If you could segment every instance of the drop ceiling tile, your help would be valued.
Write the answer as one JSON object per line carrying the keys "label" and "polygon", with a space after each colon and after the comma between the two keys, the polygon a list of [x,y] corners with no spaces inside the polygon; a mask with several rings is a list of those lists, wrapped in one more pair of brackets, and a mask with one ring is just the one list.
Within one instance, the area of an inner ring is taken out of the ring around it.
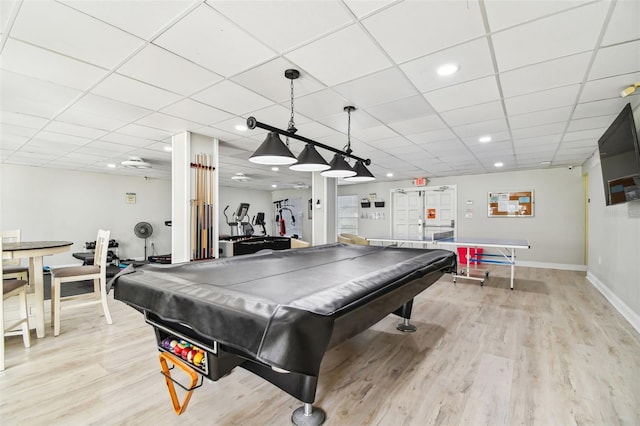
{"label": "drop ceiling tile", "polygon": [[391,63],[379,48],[365,33],[359,26],[353,25],[285,54],[287,59],[299,65],[313,75],[323,83],[332,86],[390,67]]}
{"label": "drop ceiling tile", "polygon": [[610,114],[613,112],[617,115],[627,103],[631,103],[632,108],[634,108],[640,104],[640,97],[636,96],[635,98],[631,97],[623,98],[619,97],[603,100],[581,103],[576,106],[573,116],[573,119],[587,118],[600,116]]}
{"label": "drop ceiling tile", "polygon": [[[596,56],[595,60],[589,73],[589,80],[630,73],[636,73],[640,71],[640,40],[635,41],[599,49]],[[640,26],[640,14],[637,21]]]}
{"label": "drop ceiling tile", "polygon": [[251,2],[251,11],[247,11],[247,3],[234,1],[211,2],[211,5],[229,19],[245,29],[254,36],[281,53],[314,40],[320,36],[328,34],[352,22],[352,18],[340,1],[329,0],[319,2],[313,1],[297,2],[293,1],[279,2]]}
{"label": "drop ceiling tile", "polygon": [[35,137],[36,139],[53,143],[64,143],[70,145],[78,146],[85,145],[91,141],[91,139],[56,133],[45,131],[40,131]]}
{"label": "drop ceiling tile", "polygon": [[105,135],[108,131],[89,127],[76,125],[59,121],[52,121],[43,129],[50,132],[71,135],[81,137],[89,139],[96,139],[100,137]]}
{"label": "drop ceiling tile", "polygon": [[128,147],[128,149],[145,147],[155,142],[145,138],[141,138],[133,136],[117,133],[111,133],[104,136],[99,141],[103,142],[107,142],[111,143],[118,144]]}
{"label": "drop ceiling tile", "polygon": [[[324,137],[330,137],[338,139],[344,138],[344,134],[330,127],[317,122],[308,122],[297,126],[299,130],[298,134],[303,135],[309,138],[314,139]],[[357,135],[360,137],[360,134]]]}
{"label": "drop ceiling tile", "polygon": [[362,21],[363,25],[397,63],[403,62],[430,53],[485,35],[480,9],[477,2],[463,2],[459,1],[437,2],[410,1],[398,3]]}
{"label": "drop ceiling tile", "polygon": [[38,47],[9,38],[2,53],[2,69],[64,86],[82,90],[87,90],[101,80],[107,74],[106,70]]}
{"label": "drop ceiling tile", "polygon": [[[229,142],[234,142],[238,140],[243,139],[243,136],[226,131],[217,127],[212,127],[209,126],[205,127],[200,127],[192,131],[195,133],[216,138],[226,143]],[[217,123],[216,126],[220,126],[220,123]]]}
{"label": "drop ceiling tile", "polygon": [[154,140],[163,140],[171,137],[173,133],[168,131],[165,131],[146,126],[144,126],[137,124],[133,123],[125,126],[121,127],[117,130],[118,133]]}
{"label": "drop ceiling tile", "polygon": [[[359,110],[356,110],[351,113],[351,131],[352,137],[359,137],[366,129],[379,128],[382,124],[375,118],[363,111]],[[347,112],[341,112],[341,113],[328,116],[318,120],[317,121],[330,127],[337,130],[337,131],[346,135],[348,130],[348,124],[349,118]]]}
{"label": "drop ceiling tile", "polygon": [[13,13],[17,13],[19,8],[15,7],[21,3],[17,0],[9,0],[0,2],[0,33],[5,33]]}
{"label": "drop ceiling tile", "polygon": [[[494,69],[486,37],[479,39],[435,53],[420,58],[403,64],[399,66],[420,92],[426,92],[472,80],[494,74]],[[449,76],[439,76],[436,71],[440,66],[451,63],[456,64],[460,67],[459,71]]]}
{"label": "drop ceiling tile", "polygon": [[322,90],[296,99],[294,105],[294,110],[308,117],[312,117],[317,120],[323,117],[338,114],[343,111],[343,108],[349,104],[346,99],[330,90]]}
{"label": "drop ceiling tile", "polygon": [[0,86],[2,94],[2,102],[1,107],[3,111],[16,112],[46,118],[51,118],[61,111],[82,93],[78,90],[62,86],[52,83],[32,78],[2,70],[0,74]]}
{"label": "drop ceiling tile", "polygon": [[408,134],[407,138],[417,144],[427,144],[433,142],[445,140],[450,140],[456,138],[456,136],[451,130],[446,128],[409,135]]}
{"label": "drop ceiling tile", "polygon": [[542,146],[551,144],[556,145],[560,142],[563,134],[559,133],[554,135],[549,135],[539,136],[528,138],[514,138],[514,147],[519,148],[537,146]]}
{"label": "drop ceiling tile", "polygon": [[635,82],[640,81],[640,72],[589,81],[584,84],[584,87],[580,97],[580,102],[588,102],[613,98],[620,98],[620,94],[622,90],[628,87]]}
{"label": "drop ceiling tile", "polygon": [[587,3],[583,1],[521,1],[485,0],[485,5],[489,23],[492,33],[506,28],[549,15]]}
{"label": "drop ceiling tile", "polygon": [[126,103],[154,110],[158,110],[165,106],[178,100],[182,96],[175,94],[118,74],[112,74],[91,90],[91,93],[120,101]]}
{"label": "drop ceiling tile", "polygon": [[290,84],[292,82],[283,75],[286,69],[295,69],[300,72],[300,76],[293,81],[294,85],[294,99],[323,89],[326,87],[309,74],[300,70],[298,66],[287,60],[281,57],[277,58],[246,71],[231,78],[232,81],[266,97],[276,102],[289,102],[291,94]]}
{"label": "drop ceiling tile", "polygon": [[117,71],[118,73],[149,84],[184,95],[188,95],[222,80],[221,76],[195,64],[162,48],[149,44],[120,67]]}
{"label": "drop ceiling tile", "polygon": [[424,96],[429,102],[435,110],[441,112],[470,106],[500,99],[500,95],[497,86],[495,76],[491,76],[476,80],[459,84],[425,93]]}
{"label": "drop ceiling tile", "polygon": [[60,0],[65,4],[144,39],[148,39],[170,23],[195,4],[200,3],[192,0],[180,1],[150,1],[111,2],[76,0]]}
{"label": "drop ceiling tile", "polygon": [[19,13],[11,31],[11,37],[34,44],[71,57],[109,69],[114,67],[143,45],[143,41],[138,38],[60,3],[52,1],[43,1],[31,2],[22,2]]}
{"label": "drop ceiling tile", "polygon": [[233,115],[228,113],[188,98],[177,102],[167,107],[163,108],[160,112],[169,115],[205,125],[207,125],[226,120],[233,117]]}
{"label": "drop ceiling tile", "polygon": [[620,1],[616,2],[614,10],[609,22],[604,36],[601,45],[605,46],[627,41],[640,39],[640,25],[638,25],[638,18],[640,15],[640,2],[632,0],[628,1]]}
{"label": "drop ceiling tile", "polygon": [[570,141],[576,141],[588,139],[597,144],[597,141],[607,129],[608,125],[607,124],[604,128],[600,128],[584,130],[571,132],[567,132],[562,139],[563,143]]}
{"label": "drop ceiling tile", "polygon": [[86,94],[72,106],[72,110],[87,112],[91,114],[103,117],[115,119],[127,122],[133,121],[149,114],[151,110],[112,99],[94,94]]}
{"label": "drop ceiling tile", "polygon": [[592,117],[581,119],[575,119],[571,121],[568,127],[567,132],[574,132],[583,130],[598,129],[602,129],[602,134],[617,117],[617,114],[610,114],[606,115],[597,117]]}
{"label": "drop ceiling tile", "polygon": [[3,124],[0,127],[0,135],[4,138],[10,135],[16,136],[20,136],[27,140],[37,134],[39,130],[38,128],[20,126],[9,124]]}
{"label": "drop ceiling tile", "polygon": [[229,141],[250,136],[251,135],[262,135],[263,139],[268,131],[258,128],[252,130],[247,128],[246,123],[246,119],[242,117],[234,117],[217,123],[210,126],[211,127],[230,134],[218,137],[220,138]]}
{"label": "drop ceiling tile", "polygon": [[183,119],[156,112],[137,121],[138,124],[154,128],[175,134],[201,127],[200,124]]}
{"label": "drop ceiling tile", "polygon": [[427,151],[439,157],[443,154],[452,153],[468,152],[467,147],[461,142],[457,139],[453,139],[447,140],[443,138],[439,140],[430,142],[424,146],[427,150]]}
{"label": "drop ceiling tile", "polygon": [[98,130],[112,131],[121,127],[127,124],[127,121],[120,120],[102,116],[89,112],[77,109],[72,107],[56,117],[56,120],[67,123],[94,128]]}
{"label": "drop ceiling tile", "polygon": [[505,103],[508,114],[514,115],[525,114],[550,109],[573,105],[576,99],[580,85],[572,85],[559,88],[552,89],[505,99]]}
{"label": "drop ceiling tile", "polygon": [[451,128],[459,137],[477,137],[484,135],[498,133],[507,130],[507,125],[504,118],[497,119],[481,122],[458,126]]}
{"label": "drop ceiling tile", "polygon": [[396,137],[399,135],[387,126],[380,125],[364,129],[352,130],[352,140],[355,139],[365,142],[373,141],[381,139]]}
{"label": "drop ceiling tile", "polygon": [[400,147],[413,146],[412,142],[404,138],[399,136],[367,142],[367,144],[371,146],[387,152],[394,152],[395,149]]}
{"label": "drop ceiling tile", "polygon": [[416,95],[410,97],[398,100],[368,108],[368,112],[376,118],[386,124],[390,124],[395,122],[404,121],[415,118],[432,115],[434,112],[433,108],[428,104],[422,95]]}
{"label": "drop ceiling tile", "polygon": [[272,105],[272,101],[230,81],[226,80],[193,95],[191,97],[204,103],[235,115],[242,115]]}
{"label": "drop ceiling tile", "polygon": [[566,122],[559,122],[555,123],[525,128],[513,129],[512,132],[514,139],[522,139],[531,138],[541,136],[559,134],[563,133],[566,126]]}
{"label": "drop ceiling tile", "polygon": [[563,107],[517,115],[511,115],[509,118],[509,124],[512,129],[516,129],[536,126],[540,125],[566,121],[569,117],[572,111],[572,106],[567,106]]}
{"label": "drop ceiling tile", "polygon": [[471,123],[491,120],[504,117],[504,112],[501,101],[495,101],[463,108],[443,112],[441,115],[445,122],[451,126],[461,125]]}
{"label": "drop ceiling tile", "polygon": [[[490,134],[486,135],[477,135],[461,137],[462,141],[469,146],[481,145],[486,146],[495,146],[494,144],[505,141],[511,141],[511,134],[507,131],[500,132],[494,132]],[[492,140],[488,143],[482,143],[478,141],[481,136],[491,136]]]}
{"label": "drop ceiling tile", "polygon": [[492,35],[498,68],[502,72],[523,66],[590,50],[594,48],[600,32],[608,5],[607,2],[597,2],[521,25]]}
{"label": "drop ceiling tile", "polygon": [[581,83],[584,79],[591,56],[591,52],[587,52],[528,66],[499,74],[504,97],[511,97],[567,85]]}
{"label": "drop ceiling tile", "polygon": [[[88,149],[92,149],[96,151],[96,152],[101,151],[107,153],[111,153],[112,156],[115,153],[122,153],[127,152],[131,150],[133,146],[125,143],[118,143],[110,142],[103,140],[98,140],[87,144],[84,148]],[[124,142],[126,142],[122,139],[117,139],[117,135],[114,135],[112,139]]]}
{"label": "drop ceiling tile", "polygon": [[[2,111],[0,114],[0,123],[36,129],[42,128],[50,120],[40,117],[7,111]],[[0,125],[0,130],[3,130],[1,126]]]}
{"label": "drop ceiling tile", "polygon": [[361,18],[378,10],[387,5],[391,4],[395,0],[372,0],[368,1],[356,0],[345,0],[344,2],[356,17]]}
{"label": "drop ceiling tile", "polygon": [[262,43],[249,35],[244,31],[205,4],[203,4],[190,13],[157,38],[154,43],[226,77],[230,76],[272,58],[275,54]]}
{"label": "drop ceiling tile", "polygon": [[416,90],[400,70],[396,68],[390,68],[334,87],[335,90],[357,107],[366,107],[388,102],[418,94]]}
{"label": "drop ceiling tile", "polygon": [[389,126],[396,131],[405,135],[409,135],[429,131],[441,129],[447,126],[438,115],[432,114],[433,115],[422,116],[417,118],[390,123]]}

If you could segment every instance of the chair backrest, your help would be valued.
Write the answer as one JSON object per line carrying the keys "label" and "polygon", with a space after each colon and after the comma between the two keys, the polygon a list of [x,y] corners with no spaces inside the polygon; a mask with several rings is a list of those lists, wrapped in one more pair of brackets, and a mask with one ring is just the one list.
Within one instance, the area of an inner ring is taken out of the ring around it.
{"label": "chair backrest", "polygon": [[108,246],[110,234],[110,230],[104,230],[100,229],[97,236],[94,254],[94,265],[99,266],[101,270],[101,274],[106,274],[106,262],[108,251]]}
{"label": "chair backrest", "polygon": [[[20,228],[15,230],[5,230],[1,231],[2,242],[21,242],[21,232]],[[21,262],[20,259],[4,259],[2,264],[5,266],[15,266],[20,265]]]}

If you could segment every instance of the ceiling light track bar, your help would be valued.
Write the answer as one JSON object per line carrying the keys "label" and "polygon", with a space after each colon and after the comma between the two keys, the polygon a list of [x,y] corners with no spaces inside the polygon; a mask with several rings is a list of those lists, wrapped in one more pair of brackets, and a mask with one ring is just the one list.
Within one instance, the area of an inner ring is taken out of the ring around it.
{"label": "ceiling light track bar", "polygon": [[247,127],[250,129],[260,128],[268,131],[277,133],[280,135],[299,140],[321,148],[362,162],[367,165],[371,165],[371,160],[362,158],[354,155],[348,152],[343,151],[310,139],[285,130],[280,129],[258,121],[255,117],[252,116],[247,119]]}

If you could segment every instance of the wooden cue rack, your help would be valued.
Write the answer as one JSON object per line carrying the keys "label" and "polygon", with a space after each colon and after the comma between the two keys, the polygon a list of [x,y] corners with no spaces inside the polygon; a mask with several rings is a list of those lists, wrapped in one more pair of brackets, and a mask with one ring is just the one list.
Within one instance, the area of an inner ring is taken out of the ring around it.
{"label": "wooden cue rack", "polygon": [[215,258],[214,247],[215,225],[214,220],[215,216],[214,206],[213,202],[214,196],[213,192],[215,175],[211,155],[202,153],[195,156],[195,162],[189,164],[194,173],[195,191],[195,199],[191,199],[191,260],[198,260]]}

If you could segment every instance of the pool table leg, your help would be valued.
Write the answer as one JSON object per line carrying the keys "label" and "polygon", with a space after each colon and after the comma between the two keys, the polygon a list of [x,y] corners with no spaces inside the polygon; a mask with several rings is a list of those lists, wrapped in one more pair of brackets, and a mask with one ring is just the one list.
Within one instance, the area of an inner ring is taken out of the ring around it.
{"label": "pool table leg", "polygon": [[317,426],[323,424],[326,416],[323,410],[317,407],[314,408],[311,403],[304,403],[304,406],[296,409],[293,413],[291,419],[293,424],[297,426]]}
{"label": "pool table leg", "polygon": [[413,298],[407,302],[395,311],[393,313],[403,318],[403,322],[398,324],[396,327],[399,330],[406,333],[410,333],[414,332],[418,329],[409,322],[411,315],[413,302]]}

